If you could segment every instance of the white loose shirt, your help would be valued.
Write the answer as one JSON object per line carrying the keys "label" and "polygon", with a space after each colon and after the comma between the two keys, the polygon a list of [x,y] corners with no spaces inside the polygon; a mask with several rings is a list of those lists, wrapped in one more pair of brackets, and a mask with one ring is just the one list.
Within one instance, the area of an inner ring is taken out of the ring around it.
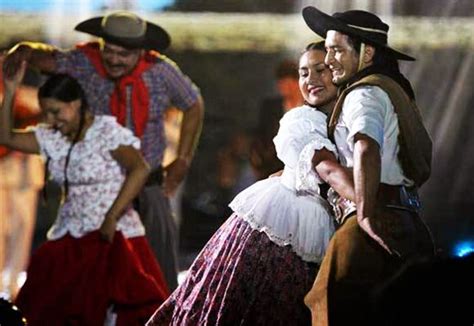
{"label": "white loose shirt", "polygon": [[414,182],[404,176],[402,168],[398,158],[399,147],[398,138],[399,133],[398,120],[391,101],[387,93],[379,87],[375,86],[360,86],[349,92],[344,101],[341,114],[335,128],[334,136],[337,148],[340,158],[341,164],[348,167],[353,167],[354,141],[354,136],[358,133],[364,134],[375,140],[378,144],[380,148],[381,160],[381,182],[391,185],[401,185],[412,186]]}

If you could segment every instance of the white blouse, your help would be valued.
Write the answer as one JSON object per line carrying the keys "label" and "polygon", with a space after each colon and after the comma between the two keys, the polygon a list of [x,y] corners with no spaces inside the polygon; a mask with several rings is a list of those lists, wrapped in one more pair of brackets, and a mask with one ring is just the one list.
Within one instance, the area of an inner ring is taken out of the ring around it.
{"label": "white blouse", "polygon": [[405,177],[398,158],[399,147],[398,140],[399,130],[397,117],[393,106],[387,93],[377,86],[361,86],[351,91],[345,98],[342,111],[335,129],[334,135],[340,158],[341,164],[348,167],[353,167],[354,136],[358,133],[364,134],[375,140],[379,145],[381,153],[381,182],[392,185],[403,185],[410,186],[414,184],[413,181]]}
{"label": "white blouse", "polygon": [[[69,186],[69,193],[66,201],[60,206],[56,220],[46,235],[49,240],[54,240],[62,237],[68,233],[75,238],[81,237],[88,233],[99,229],[107,212],[115,200],[121,188],[126,175],[119,165],[112,157],[110,152],[122,145],[129,145],[139,149],[140,145],[139,139],[134,136],[131,131],[118,124],[115,117],[109,116],[95,116],[94,122],[86,132],[84,139],[75,144],[72,150],[67,171]],[[60,184],[64,184],[64,169],[66,156],[71,143],[61,133],[54,130],[45,125],[38,125],[34,129],[41,153],[44,158],[50,157],[49,169],[52,179]],[[122,232],[125,237],[143,236],[145,231],[137,212],[130,207],[124,211],[117,224],[117,230]]]}
{"label": "white blouse", "polygon": [[311,161],[315,151],[324,148],[336,153],[335,147],[327,137],[326,117],[323,113],[308,106],[303,106],[289,110],[280,121],[279,131],[274,140],[277,156],[285,165],[283,174],[279,177],[274,177],[259,181],[238,194],[229,205],[235,212],[250,224],[253,229],[263,232],[276,244],[282,246],[290,245],[295,253],[305,261],[314,262],[321,262],[330,238],[334,231],[334,226],[330,208],[326,200],[319,196],[319,188],[318,184],[322,182],[312,167]]}

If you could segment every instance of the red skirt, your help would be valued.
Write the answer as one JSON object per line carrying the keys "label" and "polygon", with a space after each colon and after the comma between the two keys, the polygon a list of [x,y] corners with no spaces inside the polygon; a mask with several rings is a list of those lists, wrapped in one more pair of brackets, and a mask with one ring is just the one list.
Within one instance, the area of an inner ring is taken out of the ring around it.
{"label": "red skirt", "polygon": [[113,243],[102,240],[97,230],[80,238],[74,238],[68,235],[56,240],[46,242],[34,253],[27,271],[27,279],[17,298],[16,303],[31,326],[40,325],[104,325],[107,309],[112,305],[117,317],[116,325],[143,325],[156,309],[167,297],[169,293],[161,271],[145,237],[124,238],[121,232],[116,232]]}

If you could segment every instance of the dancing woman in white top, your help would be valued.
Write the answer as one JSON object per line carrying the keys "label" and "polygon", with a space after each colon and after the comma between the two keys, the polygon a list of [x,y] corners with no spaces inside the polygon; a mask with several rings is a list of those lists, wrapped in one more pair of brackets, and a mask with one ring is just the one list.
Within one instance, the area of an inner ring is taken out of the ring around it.
{"label": "dancing woman in white top", "polygon": [[331,73],[324,63],[325,52],[323,43],[309,45],[301,56],[299,64],[300,88],[307,104],[290,110],[281,120],[279,132],[274,139],[277,155],[285,164],[283,174],[257,182],[237,195],[230,205],[234,213],[213,236],[195,260],[185,281],[155,313],[147,325],[310,325],[310,313],[303,303],[304,296],[311,287],[330,238],[334,231],[333,221],[328,204],[319,194],[319,185],[323,182],[313,169],[313,164],[322,158],[336,162],[335,147],[327,138],[326,113],[332,111],[336,96],[336,88],[331,81]]}
{"label": "dancing woman in white top", "polygon": [[41,154],[46,160],[47,168],[53,180],[63,186],[64,194],[56,219],[47,236],[48,240],[34,252],[27,273],[26,283],[21,289],[16,302],[30,325],[100,325],[113,320],[119,325],[142,325],[167,296],[168,291],[159,266],[144,235],[144,228],[137,213],[131,206],[131,201],[137,194],[147,178],[149,169],[139,151],[140,142],[129,130],[119,125],[114,117],[91,115],[81,86],[71,76],[60,74],[51,76],[39,90],[40,105],[47,124],[40,124],[31,130],[12,130],[11,121],[12,100],[16,89],[23,76],[26,66],[24,62],[21,68],[12,78],[4,77],[5,95],[0,113],[0,143],[19,151]]}

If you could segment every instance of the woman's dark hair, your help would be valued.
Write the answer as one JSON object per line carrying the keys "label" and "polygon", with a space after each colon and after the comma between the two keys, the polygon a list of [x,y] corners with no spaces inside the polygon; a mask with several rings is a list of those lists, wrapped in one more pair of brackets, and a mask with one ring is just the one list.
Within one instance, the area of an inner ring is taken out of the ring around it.
{"label": "woman's dark hair", "polygon": [[[69,184],[67,174],[67,170],[69,163],[72,150],[74,146],[78,141],[85,123],[85,116],[88,106],[84,91],[76,79],[66,74],[55,74],[50,76],[44,84],[39,88],[38,97],[40,98],[52,98],[66,103],[81,99],[80,116],[80,121],[78,131],[73,140],[67,154],[64,169],[64,186],[63,201],[68,197]],[[49,177],[48,168],[50,158],[48,155],[46,163],[45,184]],[[43,194],[46,200],[46,188],[45,186]]]}
{"label": "woman's dark hair", "polygon": [[325,43],[324,39],[323,41],[309,43],[304,49],[301,54],[303,54],[309,51],[314,50],[319,50],[325,52],[326,52]]}
{"label": "woman's dark hair", "polygon": [[86,99],[84,92],[81,86],[76,79],[66,74],[52,74],[46,81],[39,89],[38,98],[53,98],[63,102],[71,102],[80,99],[85,106]]}

